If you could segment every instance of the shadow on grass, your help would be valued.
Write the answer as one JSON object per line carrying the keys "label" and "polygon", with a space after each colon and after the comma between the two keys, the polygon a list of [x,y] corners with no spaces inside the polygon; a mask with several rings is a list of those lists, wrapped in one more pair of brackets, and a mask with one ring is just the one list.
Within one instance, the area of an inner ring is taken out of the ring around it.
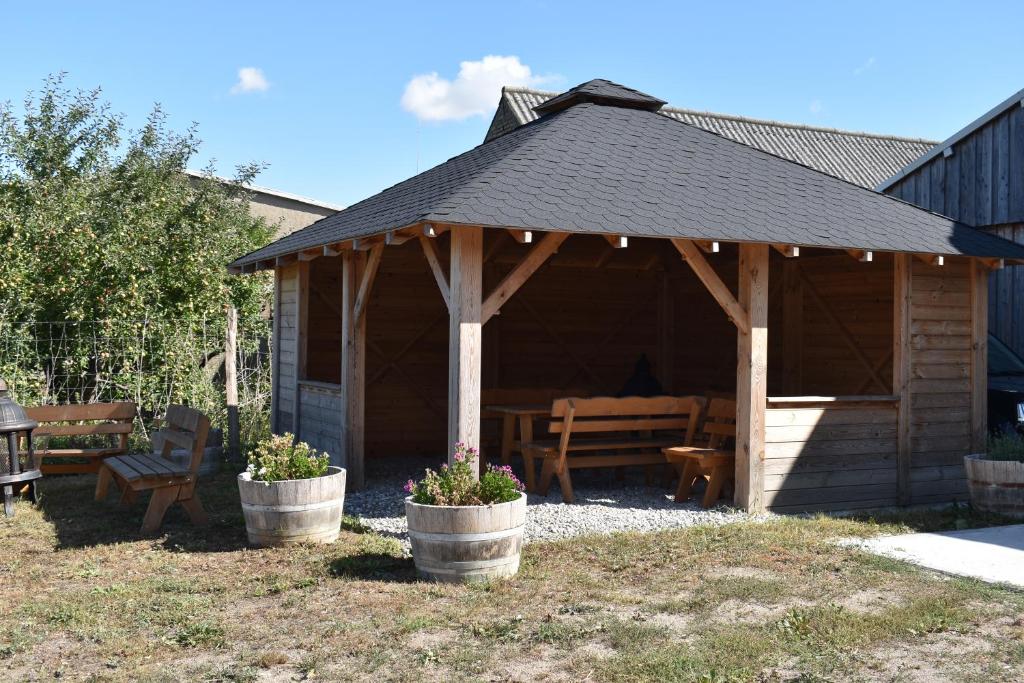
{"label": "shadow on grass", "polygon": [[332,575],[339,578],[407,583],[415,582],[417,577],[412,558],[401,557],[388,552],[361,552],[361,553],[340,557],[330,562],[329,569]]}
{"label": "shadow on grass", "polygon": [[[104,501],[94,501],[95,475],[45,476],[40,483],[40,508],[47,519],[54,525],[58,545],[63,548],[79,548],[138,541],[147,537],[140,533],[140,527],[151,495],[143,492],[132,505],[120,505],[115,487]],[[238,550],[247,546],[244,523],[233,473],[223,472],[208,478],[201,479],[197,488],[210,521],[203,527],[194,526],[180,506],[175,505],[168,510],[159,534],[150,537],[172,551],[207,552],[222,552]]]}

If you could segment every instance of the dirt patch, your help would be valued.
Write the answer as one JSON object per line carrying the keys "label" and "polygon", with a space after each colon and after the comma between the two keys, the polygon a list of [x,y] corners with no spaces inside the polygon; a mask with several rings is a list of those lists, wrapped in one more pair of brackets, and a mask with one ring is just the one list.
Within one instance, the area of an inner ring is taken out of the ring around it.
{"label": "dirt patch", "polygon": [[510,663],[504,670],[505,676],[504,680],[515,682],[528,683],[534,681],[542,681],[557,682],[575,680],[579,680],[567,671],[566,662],[566,654],[550,646],[541,646]]}
{"label": "dirt patch", "polygon": [[768,569],[740,566],[718,567],[715,572],[715,577],[744,578],[758,579],[768,581],[779,580],[783,580],[780,574]]}
{"label": "dirt patch", "polygon": [[903,643],[878,649],[869,654],[875,661],[872,667],[879,675],[878,680],[897,680],[909,683],[935,683],[939,681],[952,681],[984,676],[983,664],[987,660],[983,656],[992,650],[992,645],[976,635],[959,633],[931,634],[915,643]]}
{"label": "dirt patch", "polygon": [[793,608],[808,607],[814,603],[801,600],[790,600],[783,603],[771,605],[744,602],[734,599],[730,599],[719,604],[711,613],[710,618],[718,622],[728,624],[762,624],[778,620]]}
{"label": "dirt patch", "polygon": [[867,589],[850,594],[834,601],[836,605],[859,613],[878,613],[888,608],[898,606],[905,603],[904,597],[892,591],[884,591],[876,589]]}

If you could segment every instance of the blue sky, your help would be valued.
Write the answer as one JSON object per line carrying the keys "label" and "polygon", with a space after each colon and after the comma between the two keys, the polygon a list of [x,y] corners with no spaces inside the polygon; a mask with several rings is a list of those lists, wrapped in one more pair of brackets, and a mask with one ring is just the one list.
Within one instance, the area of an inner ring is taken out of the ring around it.
{"label": "blue sky", "polygon": [[287,3],[273,2],[76,3],[51,1],[44,3],[4,2],[4,38],[0,43],[0,99],[18,103],[49,74],[64,70],[75,87],[103,86],[106,99],[136,127],[156,101],[162,104],[176,129],[198,121],[204,145],[195,168],[215,158],[218,171],[229,176],[236,164],[255,160],[270,164],[257,183],[339,204],[352,203],[480,143],[488,124],[497,97],[496,82],[513,78],[545,89],[562,89],[599,76],[651,93],[678,106],[817,125],[943,139],[1024,86],[1020,28],[1024,23],[1024,3],[944,2],[698,2],[464,2]]}

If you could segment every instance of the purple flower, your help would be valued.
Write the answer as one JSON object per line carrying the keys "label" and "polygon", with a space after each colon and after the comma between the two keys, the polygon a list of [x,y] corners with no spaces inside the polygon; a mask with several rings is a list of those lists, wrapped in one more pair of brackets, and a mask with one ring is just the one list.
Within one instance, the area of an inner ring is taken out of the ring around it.
{"label": "purple flower", "polygon": [[454,460],[457,462],[462,462],[465,460],[465,456],[461,451],[457,450],[456,451],[454,455]]}
{"label": "purple flower", "polygon": [[415,482],[411,479],[409,479],[403,488],[404,488],[405,492],[412,494],[416,486]]}

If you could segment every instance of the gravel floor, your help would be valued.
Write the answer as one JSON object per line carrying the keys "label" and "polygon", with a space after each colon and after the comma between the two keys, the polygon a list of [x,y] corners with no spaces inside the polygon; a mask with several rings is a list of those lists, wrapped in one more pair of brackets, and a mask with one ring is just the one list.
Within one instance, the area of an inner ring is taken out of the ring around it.
{"label": "gravel floor", "polygon": [[[721,507],[705,510],[693,499],[684,504],[675,503],[667,487],[648,487],[644,485],[642,471],[627,469],[625,481],[615,480],[614,470],[577,471],[572,474],[577,503],[564,505],[556,481],[547,497],[529,494],[526,530],[526,540],[562,538],[592,533],[606,533],[616,531],[649,531],[705,524],[719,524],[745,519],[745,513]],[[410,477],[418,479],[425,467],[437,465],[423,458],[390,458],[385,462],[378,461],[369,466],[367,474],[368,487],[362,491],[347,493],[344,506],[346,514],[357,516],[369,527],[380,533],[407,540],[403,485]]]}

